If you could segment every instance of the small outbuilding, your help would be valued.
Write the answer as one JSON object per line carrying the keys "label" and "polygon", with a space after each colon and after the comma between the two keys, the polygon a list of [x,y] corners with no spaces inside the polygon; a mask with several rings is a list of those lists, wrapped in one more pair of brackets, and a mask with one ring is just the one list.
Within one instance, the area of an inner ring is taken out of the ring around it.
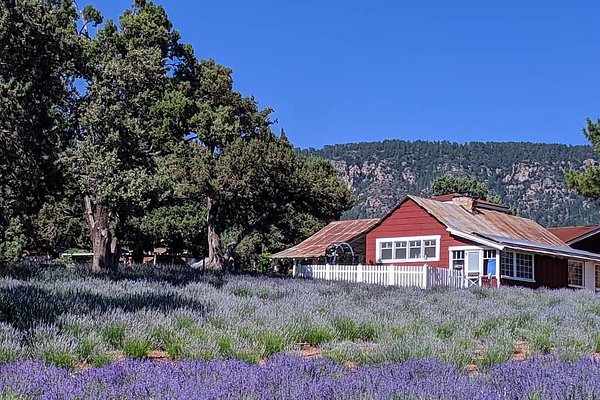
{"label": "small outbuilding", "polygon": [[357,220],[350,220],[336,221],[332,222],[302,242],[292,247],[279,252],[273,255],[272,258],[278,260],[288,260],[304,264],[346,263],[356,264],[365,262],[365,233],[380,220],[378,219],[359,219]]}

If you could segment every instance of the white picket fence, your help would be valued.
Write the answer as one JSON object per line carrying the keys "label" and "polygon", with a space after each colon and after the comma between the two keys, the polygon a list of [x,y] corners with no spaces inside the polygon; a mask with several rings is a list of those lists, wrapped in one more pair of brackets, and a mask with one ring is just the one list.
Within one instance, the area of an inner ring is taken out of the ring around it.
{"label": "white picket fence", "polygon": [[299,264],[294,267],[293,273],[294,277],[299,277],[328,280],[366,283],[384,285],[408,287],[419,287],[425,289],[436,287],[449,287],[460,288],[465,287],[465,279],[461,272],[443,268],[437,268],[426,265],[414,265],[410,266],[404,265],[328,265],[305,265]]}

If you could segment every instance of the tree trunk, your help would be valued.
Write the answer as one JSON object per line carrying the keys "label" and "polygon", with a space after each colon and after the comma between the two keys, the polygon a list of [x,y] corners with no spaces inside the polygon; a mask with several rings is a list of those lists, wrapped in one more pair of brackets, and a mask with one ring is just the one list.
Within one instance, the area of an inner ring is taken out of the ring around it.
{"label": "tree trunk", "polygon": [[121,250],[118,242],[118,238],[114,233],[110,231],[109,225],[111,217],[111,214],[106,207],[97,204],[94,211],[90,199],[86,194],[85,199],[85,207],[86,219],[90,233],[90,237],[92,242],[93,255],[92,268],[92,272],[97,273],[104,269],[111,269],[116,270],[118,266]]}
{"label": "tree trunk", "polygon": [[213,198],[209,197],[207,199],[207,225],[208,247],[209,253],[208,260],[206,264],[206,268],[221,271],[225,270],[227,268],[228,258],[224,252],[220,240],[221,232],[217,222],[217,212],[218,206],[216,202]]}

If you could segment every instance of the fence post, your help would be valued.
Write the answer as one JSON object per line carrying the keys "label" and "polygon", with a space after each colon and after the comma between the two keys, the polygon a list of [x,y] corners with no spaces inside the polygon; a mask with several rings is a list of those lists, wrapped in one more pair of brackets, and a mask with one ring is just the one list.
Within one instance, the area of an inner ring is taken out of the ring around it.
{"label": "fence post", "polygon": [[327,264],[326,262],[325,269],[325,279],[327,280],[331,280],[331,267],[328,262]]}
{"label": "fence post", "polygon": [[422,288],[424,289],[428,289],[428,278],[429,266],[426,264],[424,264],[423,267],[423,281]]}
{"label": "fence post", "polygon": [[394,284],[394,265],[392,264],[388,264],[387,267],[387,285],[390,286]]}
{"label": "fence post", "polygon": [[357,266],[356,282],[363,282],[363,266],[360,262]]}

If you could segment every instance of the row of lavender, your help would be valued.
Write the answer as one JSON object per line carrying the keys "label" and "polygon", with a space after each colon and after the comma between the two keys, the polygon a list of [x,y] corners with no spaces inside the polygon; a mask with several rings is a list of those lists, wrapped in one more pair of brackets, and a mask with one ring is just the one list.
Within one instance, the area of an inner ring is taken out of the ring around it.
{"label": "row of lavender", "polygon": [[355,364],[399,363],[408,360],[434,358],[460,368],[472,363],[482,367],[503,363],[511,359],[517,347],[524,356],[550,353],[565,361],[572,361],[600,351],[600,296],[582,291],[534,291],[523,289],[425,290],[288,279],[241,276],[222,278],[186,270],[123,269],[118,276],[91,276],[84,272],[61,270],[43,272],[18,269],[0,272],[0,363],[33,358],[69,368],[83,362],[99,366],[120,358],[145,358],[151,350],[163,350],[172,359],[207,359],[228,358],[257,362],[278,352],[299,353],[299,342],[318,347],[324,356],[341,364],[351,361]]}
{"label": "row of lavender", "polygon": [[146,361],[121,362],[79,373],[32,362],[7,364],[0,368],[0,392],[4,398],[83,399],[120,399],[124,398],[155,399],[425,399],[546,399],[600,399],[600,363],[589,358],[573,363],[564,363],[548,358],[538,358],[523,362],[511,362],[487,369],[476,375],[470,375],[438,361],[418,360],[397,364],[378,366],[367,366],[350,369],[322,360],[304,360],[294,357],[280,355],[270,359],[262,366],[232,360],[201,362],[155,363]]}

